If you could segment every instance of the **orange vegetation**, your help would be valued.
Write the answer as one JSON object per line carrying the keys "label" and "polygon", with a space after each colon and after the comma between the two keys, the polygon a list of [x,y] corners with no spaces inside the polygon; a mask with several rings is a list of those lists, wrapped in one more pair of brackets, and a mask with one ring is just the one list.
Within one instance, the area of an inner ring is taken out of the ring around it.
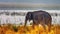
{"label": "orange vegetation", "polygon": [[48,30],[48,26],[46,26],[46,30],[45,31],[42,25],[35,25],[34,28],[31,26],[25,26],[27,27],[21,26],[16,26],[9,24],[11,25],[5,25],[1,26],[0,24],[0,34],[60,34],[60,25],[52,25],[50,33]]}

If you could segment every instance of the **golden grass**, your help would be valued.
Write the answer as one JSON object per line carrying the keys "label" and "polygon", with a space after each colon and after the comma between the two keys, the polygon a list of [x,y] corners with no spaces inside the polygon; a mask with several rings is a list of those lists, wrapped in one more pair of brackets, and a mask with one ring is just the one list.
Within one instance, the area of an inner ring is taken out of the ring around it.
{"label": "golden grass", "polygon": [[[0,26],[0,34],[60,34],[60,25],[52,25],[50,33],[48,30],[48,26],[46,26],[46,32],[41,24],[40,26],[39,24],[39,26],[37,25],[34,26],[34,28],[31,26],[26,26],[26,28],[23,26],[17,26],[17,27],[13,25],[8,25],[10,26],[6,25],[7,26],[4,25],[2,26]],[[16,32],[16,30],[17,30],[17,31]]]}

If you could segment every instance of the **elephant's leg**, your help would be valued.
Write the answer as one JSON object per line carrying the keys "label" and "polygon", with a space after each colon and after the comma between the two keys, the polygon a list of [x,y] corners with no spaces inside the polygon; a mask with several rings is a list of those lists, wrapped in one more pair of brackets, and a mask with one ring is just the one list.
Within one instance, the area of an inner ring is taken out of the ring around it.
{"label": "elephant's leg", "polygon": [[43,22],[39,23],[42,25],[45,31],[46,31],[46,27],[44,23]]}
{"label": "elephant's leg", "polygon": [[26,27],[27,21],[27,17],[25,20],[24,27]]}
{"label": "elephant's leg", "polygon": [[48,24],[48,29],[50,32],[51,28],[51,22],[48,22],[47,26]]}
{"label": "elephant's leg", "polygon": [[52,30],[51,29],[51,21],[48,17],[46,20],[46,23],[45,23],[48,27],[48,31]]}

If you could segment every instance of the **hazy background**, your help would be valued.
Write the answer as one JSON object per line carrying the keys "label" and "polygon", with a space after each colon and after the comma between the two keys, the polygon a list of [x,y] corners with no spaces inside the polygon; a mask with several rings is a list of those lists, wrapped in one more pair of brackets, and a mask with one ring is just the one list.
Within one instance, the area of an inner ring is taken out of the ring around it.
{"label": "hazy background", "polygon": [[15,9],[26,10],[30,10],[28,9],[34,10],[41,9],[54,10],[60,10],[60,0],[0,0],[0,9],[13,9],[17,10]]}

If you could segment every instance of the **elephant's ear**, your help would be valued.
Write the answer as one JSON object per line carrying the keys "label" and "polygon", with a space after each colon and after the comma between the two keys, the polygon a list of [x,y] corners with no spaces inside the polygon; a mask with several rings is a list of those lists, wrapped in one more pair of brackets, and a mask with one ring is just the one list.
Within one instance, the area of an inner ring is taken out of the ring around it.
{"label": "elephant's ear", "polygon": [[30,18],[28,19],[31,19],[32,15],[29,11],[28,17]]}
{"label": "elephant's ear", "polygon": [[26,20],[32,20],[33,19],[32,12],[28,12],[26,16]]}
{"label": "elephant's ear", "polygon": [[28,12],[26,15],[26,19],[29,20],[27,19],[31,19],[31,12]]}

